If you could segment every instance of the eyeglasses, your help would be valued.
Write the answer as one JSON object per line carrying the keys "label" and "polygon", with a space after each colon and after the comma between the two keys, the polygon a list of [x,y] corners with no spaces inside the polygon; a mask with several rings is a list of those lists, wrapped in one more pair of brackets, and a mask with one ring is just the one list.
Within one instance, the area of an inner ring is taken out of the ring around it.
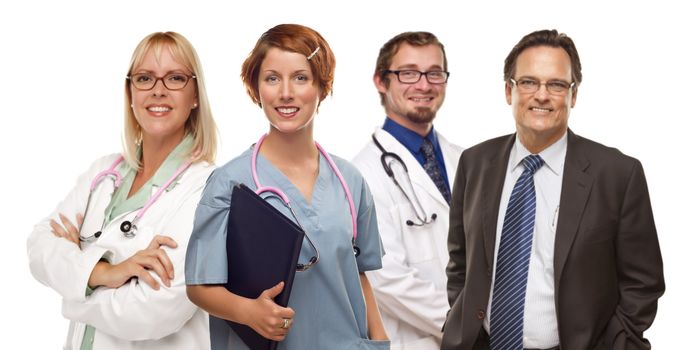
{"label": "eyeglasses", "polygon": [[543,83],[533,79],[522,78],[517,81],[511,78],[509,81],[519,89],[521,93],[534,93],[539,90],[541,85],[545,85],[547,90],[550,94],[557,95],[566,95],[569,90],[575,86],[575,82],[569,83],[564,81],[558,80],[551,80]]}
{"label": "eyeglasses", "polygon": [[442,84],[446,83],[449,77],[450,73],[446,71],[433,71],[423,72],[416,70],[384,70],[383,73],[388,74],[394,74],[397,76],[399,83],[410,84],[414,84],[420,81],[422,75],[426,76],[426,80],[431,84]]}
{"label": "eyeglasses", "polygon": [[162,77],[157,77],[149,73],[140,73],[127,76],[127,78],[137,90],[147,91],[151,90],[156,84],[160,79],[168,90],[180,90],[184,88],[190,80],[197,77],[193,75],[191,76],[181,73],[169,73]]}

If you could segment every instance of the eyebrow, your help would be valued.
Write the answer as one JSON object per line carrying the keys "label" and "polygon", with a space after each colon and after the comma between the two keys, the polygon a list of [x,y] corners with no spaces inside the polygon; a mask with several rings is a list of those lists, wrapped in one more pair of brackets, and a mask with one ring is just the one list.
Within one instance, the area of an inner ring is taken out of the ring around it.
{"label": "eyebrow", "polygon": [[[531,80],[540,81],[542,80],[534,76],[519,76],[514,80],[522,80],[520,79]],[[558,78],[550,78],[546,80],[546,82],[557,81],[570,83],[570,81]]]}
{"label": "eyebrow", "polygon": [[[398,70],[418,70],[419,66],[415,64],[406,64],[397,67]],[[442,67],[436,64],[429,67],[426,71],[438,70],[442,71],[443,69]]]}
{"label": "eyebrow", "polygon": [[[301,73],[311,73],[312,75],[312,71],[309,69],[300,69],[290,73],[290,75],[293,75]],[[282,75],[279,72],[273,69],[266,69],[261,72],[266,74],[270,73]]]}
{"label": "eyebrow", "polygon": [[[178,69],[173,70],[165,71],[167,72],[163,74],[166,75],[174,73],[191,74],[195,74],[191,72],[187,72],[184,70]],[[154,71],[146,69],[137,69],[139,70],[135,70],[133,74],[141,74],[145,73],[154,75]]]}

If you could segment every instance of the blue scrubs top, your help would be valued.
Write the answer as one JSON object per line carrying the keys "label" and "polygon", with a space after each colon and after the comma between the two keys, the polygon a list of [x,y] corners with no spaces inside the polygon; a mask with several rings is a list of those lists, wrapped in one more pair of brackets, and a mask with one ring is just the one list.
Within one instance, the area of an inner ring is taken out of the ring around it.
{"label": "blue scrubs top", "polygon": [[[366,183],[356,168],[346,161],[332,156],[348,185],[356,206],[358,233],[356,243],[362,253],[355,259],[352,247],[352,227],[348,201],[339,180],[324,157],[320,155],[319,172],[310,202],[306,201],[300,191],[277,169],[259,154],[257,161],[257,171],[261,185],[277,187],[288,196],[299,220],[320,251],[320,261],[306,272],[297,272],[288,306],[296,312],[291,330],[285,339],[279,345],[278,350],[319,349],[389,349],[389,342],[367,340],[366,308],[358,273],[381,268],[381,259],[384,253],[378,231],[374,203]],[[190,285],[209,284],[223,284],[227,281],[226,232],[232,187],[242,182],[255,191],[251,170],[252,149],[248,151],[216,170],[210,177],[196,212],[195,222],[186,257],[186,283]],[[211,344],[213,349],[249,349],[223,321],[210,315]],[[306,262],[314,253],[305,239],[298,262]],[[293,220],[289,210],[279,201],[274,198],[267,201]]]}

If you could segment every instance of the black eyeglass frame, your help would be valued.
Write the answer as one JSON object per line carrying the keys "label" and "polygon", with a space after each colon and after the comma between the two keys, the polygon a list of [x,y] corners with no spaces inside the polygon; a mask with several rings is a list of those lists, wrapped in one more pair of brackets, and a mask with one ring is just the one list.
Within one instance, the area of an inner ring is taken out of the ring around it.
{"label": "black eyeglass frame", "polygon": [[[426,79],[429,84],[433,84],[438,85],[447,83],[450,76],[450,72],[446,71],[428,71],[424,72],[416,70],[408,69],[401,70],[382,70],[383,74],[395,74],[399,82],[405,84],[415,84],[419,82],[422,76],[426,76]],[[414,81],[402,81],[400,74],[403,72],[414,73],[414,72],[418,74],[418,78]],[[428,76],[432,73],[441,73],[445,75],[445,80],[441,82],[432,82]]]}

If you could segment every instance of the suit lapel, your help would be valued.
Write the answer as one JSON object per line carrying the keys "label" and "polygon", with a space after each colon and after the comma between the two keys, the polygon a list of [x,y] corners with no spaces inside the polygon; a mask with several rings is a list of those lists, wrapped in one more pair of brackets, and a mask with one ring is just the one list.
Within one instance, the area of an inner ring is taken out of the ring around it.
{"label": "suit lapel", "polygon": [[593,178],[585,172],[589,165],[589,161],[581,150],[581,139],[568,129],[568,140],[566,158],[564,169],[558,220],[555,240],[554,257],[554,270],[556,295],[558,295],[560,281],[565,264],[579,227],[584,210],[592,188]]}
{"label": "suit lapel", "polygon": [[515,134],[507,136],[503,142],[500,150],[496,153],[489,155],[487,163],[483,172],[484,179],[481,180],[483,184],[483,190],[486,195],[486,200],[484,201],[483,220],[484,244],[488,266],[493,266],[493,262],[499,209],[505,178],[509,156],[515,141]]}

